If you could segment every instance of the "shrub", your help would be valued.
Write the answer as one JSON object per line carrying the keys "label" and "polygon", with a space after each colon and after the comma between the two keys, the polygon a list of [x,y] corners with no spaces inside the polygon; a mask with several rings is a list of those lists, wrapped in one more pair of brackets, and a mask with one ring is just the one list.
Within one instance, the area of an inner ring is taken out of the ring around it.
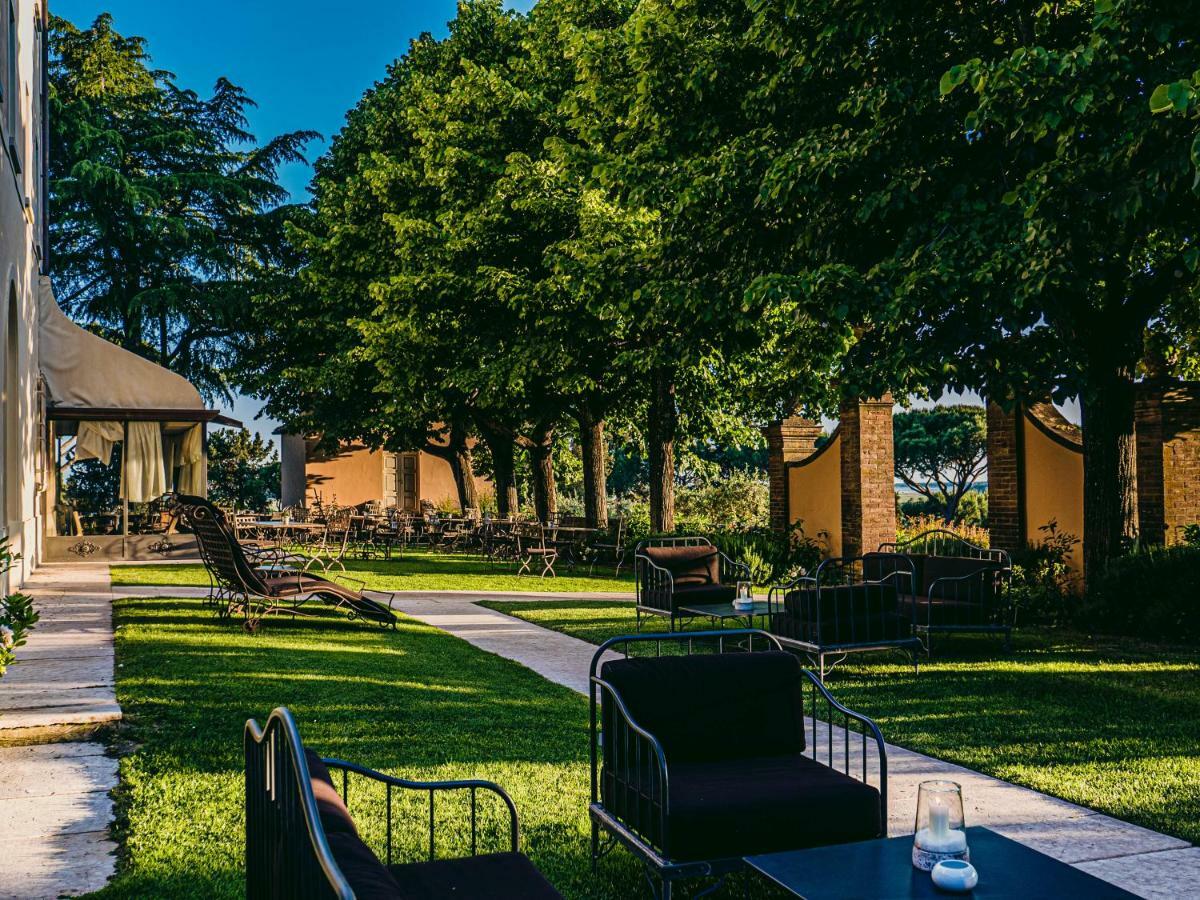
{"label": "shrub", "polygon": [[1039,528],[1045,536],[1041,543],[1031,544],[1012,555],[1012,600],[1016,606],[1019,622],[1055,625],[1065,624],[1079,611],[1075,577],[1069,565],[1069,558],[1079,539],[1070,533],[1058,531],[1056,519]]}
{"label": "shrub", "polygon": [[[4,674],[7,668],[14,660],[14,651],[25,643],[28,633],[38,621],[38,613],[33,609],[32,600],[28,596],[17,593],[6,596],[0,602],[0,677]],[[0,574],[9,572],[20,557],[11,553],[7,540],[0,540]]]}
{"label": "shrub", "polygon": [[1084,623],[1099,631],[1152,639],[1193,642],[1200,639],[1200,547],[1186,544],[1169,547],[1148,547],[1111,560],[1100,575],[1090,580],[1084,613]]}
{"label": "shrub", "polygon": [[984,528],[963,522],[946,524],[940,516],[930,515],[907,516],[902,514],[897,522],[897,541],[903,542],[913,539],[925,532],[933,530],[944,530],[955,534],[971,543],[985,548],[989,546],[989,532]]}
{"label": "shrub", "polygon": [[768,528],[713,530],[706,534],[719,549],[733,560],[747,563],[750,567],[752,580],[757,584],[770,584],[786,581],[812,569],[821,561],[822,553],[819,543],[806,536],[801,525],[797,524],[785,535]]}

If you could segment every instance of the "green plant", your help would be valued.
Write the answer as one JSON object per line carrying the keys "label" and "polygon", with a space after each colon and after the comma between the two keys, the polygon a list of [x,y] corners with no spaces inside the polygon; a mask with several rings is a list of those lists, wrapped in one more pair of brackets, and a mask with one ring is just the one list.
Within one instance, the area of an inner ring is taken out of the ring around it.
{"label": "green plant", "polygon": [[1053,625],[1062,625],[1070,620],[1077,604],[1076,580],[1068,560],[1079,540],[1076,536],[1059,530],[1056,519],[1038,528],[1045,536],[1041,542],[1033,543],[1012,555],[1012,579],[1011,596],[1021,620]]}
{"label": "green plant", "polygon": [[1127,555],[1112,559],[1097,578],[1090,579],[1084,610],[1084,622],[1090,627],[1103,632],[1147,638],[1158,638],[1190,642],[1200,641],[1200,617],[1196,598],[1200,593],[1200,547],[1190,544],[1168,547],[1157,546],[1135,549]]}
{"label": "green plant", "polygon": [[[13,663],[15,650],[26,642],[27,636],[39,619],[39,615],[33,607],[32,598],[20,593],[6,595],[0,602],[0,677],[4,674],[8,666]],[[12,553],[7,540],[0,540],[0,575],[11,570],[19,559],[21,555]]]}
{"label": "green plant", "polygon": [[945,523],[940,515],[919,514],[910,516],[902,512],[897,522],[897,541],[902,542],[908,541],[926,532],[934,530],[948,531],[977,546],[988,548],[990,541],[990,537],[987,529],[965,522]]}

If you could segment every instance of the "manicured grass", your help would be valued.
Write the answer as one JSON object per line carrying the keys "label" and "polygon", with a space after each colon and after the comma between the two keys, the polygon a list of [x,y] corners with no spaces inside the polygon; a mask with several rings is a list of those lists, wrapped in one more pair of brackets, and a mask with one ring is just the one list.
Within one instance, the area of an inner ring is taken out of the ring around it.
{"label": "manicured grass", "polygon": [[[580,566],[572,572],[561,564],[557,567],[558,577],[517,576],[512,563],[491,564],[477,556],[410,550],[401,558],[395,557],[391,560],[369,560],[349,559],[345,561],[348,577],[365,581],[368,589],[421,591],[570,592],[596,592],[633,591],[633,578],[626,571],[619,580],[611,575],[611,567],[599,568],[594,576],[589,576],[586,567]],[[147,585],[183,586],[209,586],[208,578],[202,565],[114,565],[110,567],[114,586]],[[334,566],[331,574],[336,578],[341,574]]]}
{"label": "manicured grass", "polygon": [[[136,598],[116,602],[117,695],[126,717],[113,742],[121,752],[117,834],[122,847],[117,876],[102,897],[238,898],[243,892],[243,723],[251,716],[263,723],[273,706],[290,706],[306,743],[319,752],[415,778],[439,779],[472,776],[494,779],[510,791],[521,814],[523,846],[567,898],[630,898],[644,895],[640,873],[628,853],[613,853],[593,876],[588,848],[588,735],[586,699],[519,666],[407,618],[393,631],[351,623],[340,617],[305,622],[269,621],[255,637],[218,622],[199,600]],[[350,806],[372,845],[382,852],[382,821],[378,799],[352,781]],[[406,842],[410,859],[421,857],[426,806],[414,807]],[[439,816],[465,815],[465,804],[439,800]],[[463,832],[454,846],[452,829],[438,853],[450,855],[465,848]]]}
{"label": "manicured grass", "polygon": [[[915,676],[900,654],[864,654],[838,668],[827,681],[838,699],[876,719],[888,741],[1042,791],[1192,842],[1200,841],[1200,653],[1185,649],[1150,646],[1129,641],[1100,641],[1061,632],[1025,630],[1014,637],[1014,652],[1006,656],[995,638],[967,636],[942,639],[935,657]],[[628,604],[600,601],[496,602],[486,606],[594,643],[634,630],[634,609]]]}

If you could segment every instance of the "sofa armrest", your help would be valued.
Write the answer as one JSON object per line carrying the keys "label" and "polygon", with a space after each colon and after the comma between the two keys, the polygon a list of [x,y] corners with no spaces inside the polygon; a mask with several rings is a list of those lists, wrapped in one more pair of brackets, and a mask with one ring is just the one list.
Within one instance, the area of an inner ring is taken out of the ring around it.
{"label": "sofa armrest", "polygon": [[[638,585],[638,594],[640,598],[642,586],[649,590],[674,592],[674,577],[672,572],[665,567],[659,565],[643,553],[636,553],[635,558],[635,574]],[[638,563],[645,564],[639,567]]]}
{"label": "sofa armrest", "polygon": [[720,581],[723,585],[727,583],[727,576],[733,575],[735,580],[751,581],[751,572],[748,564],[734,560],[725,553],[718,551]]}
{"label": "sofa armrest", "polygon": [[[869,760],[872,748],[875,756],[879,781],[881,836],[887,832],[888,785],[886,744],[880,729],[872,719],[841,704],[812,671],[804,668],[803,674],[808,682],[810,705],[806,713],[811,729],[807,743],[812,759],[848,776],[869,784]],[[858,775],[852,769],[850,749],[854,734],[860,735],[861,766]],[[833,728],[839,725],[845,733],[838,753],[835,749],[838,743],[833,740]],[[825,724],[827,731],[823,749],[818,734],[818,720]]]}
{"label": "sofa armrest", "polygon": [[438,781],[419,781],[390,776],[369,768],[335,758],[322,758],[329,770],[341,770],[341,790],[343,802],[349,807],[349,773],[386,785],[386,864],[391,866],[393,853],[392,838],[394,829],[392,806],[393,789],[427,792],[429,801],[428,832],[428,859],[436,859],[435,798],[438,793],[464,791],[469,793],[471,856],[477,855],[478,849],[477,795],[481,791],[497,796],[503,803],[509,814],[509,843],[511,852],[519,852],[519,819],[514,802],[504,789],[494,782],[481,779],[469,779]]}
{"label": "sofa armrest", "polygon": [[[773,613],[784,610],[783,602],[787,594],[801,588],[816,588],[818,583],[816,577],[805,575],[801,575],[788,582],[778,583],[770,587],[768,593],[768,613]],[[776,609],[776,603],[780,604],[780,609]]]}
{"label": "sofa armrest", "polygon": [[[660,741],[635,720],[613,686],[593,673],[590,680],[591,730],[590,752],[591,762],[591,802],[606,809],[611,816],[648,841],[653,841],[661,848],[668,845],[669,782],[666,756]],[[604,804],[600,782],[602,775],[613,778],[615,791],[632,792],[643,800],[649,800],[650,810],[645,810],[641,802],[633,804],[632,809],[625,802],[615,802],[612,809]],[[607,737],[612,746],[621,748],[610,760],[603,752],[604,739],[598,714],[600,707],[607,710],[614,733]],[[648,784],[643,782],[643,770],[649,775]]]}

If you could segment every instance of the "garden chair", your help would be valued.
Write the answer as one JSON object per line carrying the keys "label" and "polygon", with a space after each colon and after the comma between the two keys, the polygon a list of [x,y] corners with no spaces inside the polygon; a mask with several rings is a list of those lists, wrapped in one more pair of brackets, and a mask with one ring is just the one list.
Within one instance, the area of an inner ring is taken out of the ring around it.
{"label": "garden chair", "polygon": [[904,541],[885,543],[878,548],[882,554],[902,553],[913,563],[915,588],[911,603],[914,609],[914,630],[922,640],[926,654],[931,654],[933,635],[937,633],[966,632],[1002,634],[1006,653],[1011,647],[1011,633],[1015,623],[1015,614],[1010,595],[1012,568],[1007,551],[981,547],[948,530],[934,529]]}
{"label": "garden chair", "polygon": [[558,550],[547,543],[545,528],[538,522],[517,523],[513,531],[513,551],[519,566],[516,575],[532,574],[531,567],[534,560],[539,560],[541,567],[540,577],[544,577],[548,574],[552,577],[557,577],[553,567],[558,557]]}
{"label": "garden chair", "polygon": [[874,721],[839,704],[821,682],[773,637],[758,629],[621,636],[604,642],[594,655],[590,667],[590,728],[592,863],[621,845],[641,860],[658,898],[668,900],[678,880],[722,876],[743,868],[745,856],[878,838],[887,828],[887,760],[884,739]]}
{"label": "garden chair", "polygon": [[635,550],[635,568],[637,629],[641,628],[642,614],[648,614],[668,617],[671,631],[675,630],[677,619],[691,617],[686,613],[681,613],[681,607],[688,606],[730,603],[736,598],[737,581],[750,581],[749,565],[733,560],[716,548],[709,539],[697,536],[648,538],[638,544]]}
{"label": "garden chair", "polygon": [[353,533],[351,510],[331,508],[327,511],[324,531],[320,543],[307,551],[312,565],[320,567],[326,576],[336,566],[343,575],[346,571],[344,560],[350,547]]}
{"label": "garden chair", "polygon": [[394,628],[398,619],[392,610],[395,594],[378,592],[387,596],[387,605],[366,596],[362,589],[356,590],[314,574],[300,570],[275,573],[263,571],[248,557],[222,512],[204,498],[180,494],[174,502],[180,518],[196,537],[201,556],[214,587],[211,600],[222,605],[221,614],[228,619],[240,614],[244,616],[243,627],[249,632],[256,631],[264,616],[274,613],[297,615],[305,603],[313,598],[349,613],[351,619],[362,619]]}
{"label": "garden chair", "polygon": [[912,562],[904,555],[875,553],[860,557],[833,558],[823,561],[812,576],[803,576],[786,584],[773,586],[768,593],[768,628],[784,645],[804,653],[817,665],[818,677],[824,682],[827,673],[850,654],[884,650],[899,650],[909,655],[915,669],[920,642],[913,632],[914,615],[912,603],[914,579]]}
{"label": "garden chair", "polygon": [[[245,867],[247,900],[355,900],[407,900],[414,897],[424,900],[562,900],[558,893],[519,849],[519,821],[514,803],[499,785],[484,780],[416,781],[387,775],[350,762],[320,756],[303,746],[294,719],[285,707],[273,710],[263,728],[252,718],[245,726]],[[416,862],[394,862],[396,837],[402,835],[406,822],[397,820],[409,805],[402,802],[405,795],[428,797],[428,816],[411,823],[410,828],[428,828],[428,859]],[[377,796],[381,801],[385,840],[382,860],[363,840],[349,810],[351,775],[356,786],[354,796]],[[447,807],[470,810],[457,829],[450,825],[451,839],[459,835],[470,855],[435,859],[438,846],[436,828],[435,797],[445,798]],[[497,808],[508,824],[502,849],[480,854],[480,840],[488,838],[480,827],[480,805],[485,813]],[[454,795],[464,798],[461,808],[448,798]],[[340,794],[332,775],[340,772]]]}
{"label": "garden chair", "polygon": [[611,541],[600,540],[590,543],[591,559],[589,574],[594,574],[595,565],[599,562],[614,562],[614,576],[619,576],[620,571],[627,558],[628,550],[625,543],[626,535],[626,524],[624,515],[616,518],[615,531],[612,527],[612,520],[609,521],[609,530],[612,535]]}

